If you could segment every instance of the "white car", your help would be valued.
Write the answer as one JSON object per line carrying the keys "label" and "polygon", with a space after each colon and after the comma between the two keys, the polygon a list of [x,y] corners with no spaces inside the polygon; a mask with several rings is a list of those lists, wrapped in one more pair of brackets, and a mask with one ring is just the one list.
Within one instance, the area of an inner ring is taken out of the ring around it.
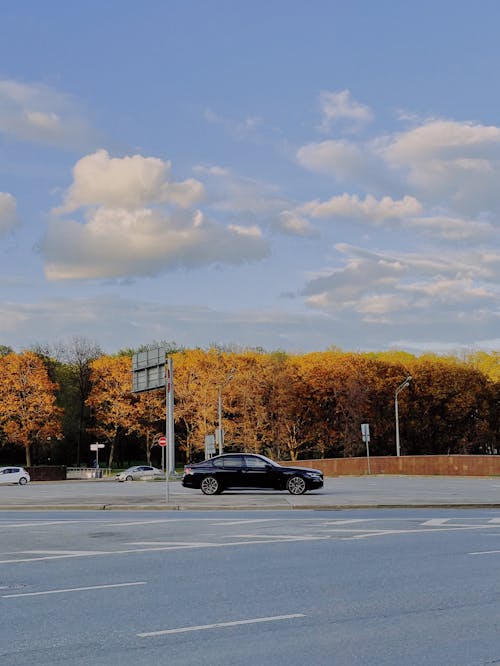
{"label": "white car", "polygon": [[0,467],[0,484],[16,484],[24,485],[30,481],[30,475],[24,468],[15,466],[11,466],[9,467]]}
{"label": "white car", "polygon": [[131,467],[119,473],[117,476],[117,481],[128,481],[145,479],[147,480],[156,478],[160,478],[164,476],[163,472],[159,469],[148,465],[141,465],[137,466]]}

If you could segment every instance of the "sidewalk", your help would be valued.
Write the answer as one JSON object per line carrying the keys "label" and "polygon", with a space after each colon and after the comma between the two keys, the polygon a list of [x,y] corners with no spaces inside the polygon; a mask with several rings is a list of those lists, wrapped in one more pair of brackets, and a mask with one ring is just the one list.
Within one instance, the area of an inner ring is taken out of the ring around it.
{"label": "sidewalk", "polygon": [[292,496],[287,492],[265,491],[228,491],[216,496],[204,496],[201,491],[183,488],[179,480],[164,481],[148,482],[135,481],[122,483],[112,480],[37,482],[22,486],[0,486],[0,509],[17,510],[59,510],[63,509],[114,510],[276,510],[337,510],[349,508],[399,508],[404,507],[481,508],[500,508],[500,477],[478,477],[350,476],[327,478],[323,489],[300,496]]}

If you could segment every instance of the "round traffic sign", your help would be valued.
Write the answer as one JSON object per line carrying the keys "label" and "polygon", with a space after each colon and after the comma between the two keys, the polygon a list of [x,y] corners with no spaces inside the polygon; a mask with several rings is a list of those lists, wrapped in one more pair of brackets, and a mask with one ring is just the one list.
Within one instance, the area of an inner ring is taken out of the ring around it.
{"label": "round traffic sign", "polygon": [[159,438],[158,443],[161,446],[166,446],[167,444],[167,438],[164,436],[163,436]]}

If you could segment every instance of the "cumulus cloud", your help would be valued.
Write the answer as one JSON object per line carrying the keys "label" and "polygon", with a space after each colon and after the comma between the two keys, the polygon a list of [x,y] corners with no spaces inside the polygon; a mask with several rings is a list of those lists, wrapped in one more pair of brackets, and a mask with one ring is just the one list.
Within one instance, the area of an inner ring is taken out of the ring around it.
{"label": "cumulus cloud", "polygon": [[[121,158],[111,158],[106,151],[102,150],[81,159],[74,167],[74,179],[64,198],[63,206],[55,210],[41,246],[47,278],[51,280],[80,280],[152,275],[181,268],[194,268],[220,263],[233,265],[261,259],[269,253],[268,243],[257,225],[241,225],[234,222],[223,224],[216,222],[192,206],[204,195],[204,188],[198,180],[191,179],[178,183],[172,180],[169,162],[137,155]],[[71,213],[81,213],[82,220],[67,217]]]}
{"label": "cumulus cloud", "polygon": [[327,141],[310,143],[300,148],[297,152],[297,160],[299,164],[307,169],[312,171],[334,176],[342,181],[355,179],[359,174],[364,172],[366,163],[366,155],[364,155],[362,148],[351,142],[344,140],[329,140]]}
{"label": "cumulus cloud", "polygon": [[367,123],[373,121],[373,114],[369,107],[362,104],[353,99],[349,89],[337,92],[322,91],[320,95],[320,103],[322,115],[322,120],[320,129],[325,132],[329,132],[334,124],[340,121],[350,121],[350,129],[353,131]]}
{"label": "cumulus cloud", "polygon": [[16,199],[11,194],[0,192],[0,236],[6,233],[16,226],[18,222]]}
{"label": "cumulus cloud", "polygon": [[0,80],[0,132],[19,140],[33,142],[63,148],[80,149],[95,145],[98,139],[96,131],[91,127],[70,96],[38,83],[23,83],[12,80]]}
{"label": "cumulus cloud", "polygon": [[474,215],[490,210],[500,213],[500,194],[498,188],[498,182],[500,175],[500,128],[464,122],[434,120],[426,122],[415,128],[395,135],[380,142],[376,149],[390,168],[400,170],[405,174],[406,182],[432,202],[445,202],[457,211]]}
{"label": "cumulus cloud", "polygon": [[84,225],[72,220],[51,220],[43,246],[46,276],[52,280],[113,278],[113,277],[154,275],[179,268],[192,268],[220,263],[234,264],[261,259],[269,254],[267,243],[257,228],[242,228],[236,225],[224,227],[204,218],[203,214],[198,211],[193,214],[171,213],[149,209],[137,209],[97,208]]}
{"label": "cumulus cloud", "polygon": [[203,198],[204,192],[202,184],[193,178],[178,183],[171,180],[171,163],[154,157],[144,157],[140,155],[126,156],[122,158],[112,158],[107,151],[102,149],[90,155],[85,156],[77,162],[73,170],[73,182],[66,195],[64,205],[55,212],[62,213],[72,212],[83,206],[102,206],[126,208],[135,208],[150,204],[171,204],[183,208],[191,207]]}
{"label": "cumulus cloud", "polygon": [[378,223],[394,219],[401,219],[420,214],[422,210],[422,206],[416,198],[407,195],[401,200],[395,200],[387,196],[379,200],[369,194],[363,199],[357,196],[345,193],[334,197],[325,202],[315,201],[308,202],[300,208],[301,212],[316,218],[340,217],[367,220],[374,223]]}

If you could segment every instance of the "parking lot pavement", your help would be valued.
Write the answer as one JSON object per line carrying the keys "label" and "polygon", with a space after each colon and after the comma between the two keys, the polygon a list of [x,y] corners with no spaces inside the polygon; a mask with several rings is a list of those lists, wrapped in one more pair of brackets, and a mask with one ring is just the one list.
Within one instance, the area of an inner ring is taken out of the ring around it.
{"label": "parking lot pavement", "polygon": [[300,496],[293,496],[286,492],[272,491],[228,491],[216,496],[204,496],[201,491],[183,488],[179,480],[161,481],[136,481],[121,483],[111,480],[37,482],[22,486],[0,486],[0,509],[123,509],[194,510],[217,509],[327,509],[401,507],[500,507],[500,477],[473,477],[362,476],[327,478],[323,489]]}

